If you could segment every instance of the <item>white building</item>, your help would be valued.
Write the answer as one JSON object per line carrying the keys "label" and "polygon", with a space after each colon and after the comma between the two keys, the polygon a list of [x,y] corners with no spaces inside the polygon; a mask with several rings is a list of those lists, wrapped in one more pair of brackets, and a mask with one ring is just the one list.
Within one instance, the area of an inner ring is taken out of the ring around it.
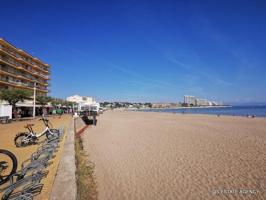
{"label": "white building", "polygon": [[215,106],[222,105],[222,104],[212,101],[210,101],[206,99],[196,98],[195,96],[185,95],[184,98],[184,103],[188,105],[186,106]]}
{"label": "white building", "polygon": [[196,105],[199,106],[211,106],[211,102],[210,102],[206,99],[196,99]]}
{"label": "white building", "polygon": [[72,95],[74,96],[67,97],[67,101],[69,101],[77,103],[81,103],[85,105],[95,104],[96,102],[96,100],[92,97],[86,96]]}
{"label": "white building", "polygon": [[67,97],[67,101],[69,101],[74,102],[78,104],[78,111],[89,110],[93,110],[98,112],[100,106],[99,103],[96,102],[95,98],[87,96],[86,96],[72,95],[74,96]]}
{"label": "white building", "polygon": [[188,106],[192,106],[190,105],[195,106],[196,104],[196,97],[194,96],[185,95],[184,98],[184,103],[188,105]]}
{"label": "white building", "polygon": [[8,104],[3,102],[4,101],[0,101],[0,117],[4,117],[7,116],[10,118],[8,119],[12,119],[12,106]]}

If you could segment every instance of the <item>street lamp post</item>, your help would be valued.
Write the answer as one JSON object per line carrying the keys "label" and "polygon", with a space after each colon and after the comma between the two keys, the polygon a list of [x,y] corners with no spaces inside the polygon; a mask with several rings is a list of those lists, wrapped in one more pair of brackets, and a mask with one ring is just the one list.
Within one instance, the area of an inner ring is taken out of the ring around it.
{"label": "street lamp post", "polygon": [[36,82],[34,82],[34,87],[33,92],[34,90],[33,97],[33,117],[35,117],[35,113],[36,101]]}

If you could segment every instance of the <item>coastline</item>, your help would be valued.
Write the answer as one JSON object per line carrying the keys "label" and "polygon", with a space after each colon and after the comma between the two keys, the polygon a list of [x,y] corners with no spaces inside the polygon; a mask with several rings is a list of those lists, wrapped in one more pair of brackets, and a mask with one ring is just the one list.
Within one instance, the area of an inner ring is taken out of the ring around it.
{"label": "coastline", "polygon": [[162,112],[168,113],[183,114],[189,115],[193,114],[200,115],[200,114],[205,115],[227,116],[236,116],[252,118],[259,117],[265,118],[266,116],[266,108],[264,105],[263,107],[257,106],[203,106],[199,107],[183,107],[163,108],[150,108],[130,109],[118,109],[121,110],[131,111],[142,112],[151,112],[155,113]]}
{"label": "coastline", "polygon": [[[234,107],[229,105],[225,105],[223,106],[202,106],[186,107],[175,107],[159,108],[139,108],[139,110],[149,110],[156,109],[161,110],[166,109],[164,110],[171,109],[186,109],[201,108],[219,108]],[[136,108],[132,108],[135,110],[136,110]],[[130,108],[126,108],[129,109],[130,111]]]}
{"label": "coastline", "polygon": [[216,114],[212,114],[196,113],[183,113],[167,112],[148,111],[144,111],[138,110],[140,111],[134,110],[123,110],[126,112],[141,112],[146,113],[163,114],[168,114],[182,116],[186,116],[203,117],[213,117],[217,118],[219,117],[224,118],[222,117],[228,118],[232,118],[232,119],[236,118],[245,119],[254,119],[256,118],[261,119],[266,119],[266,116],[258,116],[252,117],[252,115],[247,115],[249,116],[243,115],[233,115],[221,114],[217,116]]}

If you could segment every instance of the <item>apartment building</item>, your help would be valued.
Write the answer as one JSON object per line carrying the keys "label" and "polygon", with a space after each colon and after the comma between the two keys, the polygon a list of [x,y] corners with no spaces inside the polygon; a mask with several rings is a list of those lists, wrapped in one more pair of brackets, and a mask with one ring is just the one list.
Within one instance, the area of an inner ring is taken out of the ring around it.
{"label": "apartment building", "polygon": [[196,104],[196,97],[194,96],[185,95],[184,98],[184,104],[188,105],[189,106],[195,106]]}
{"label": "apartment building", "polygon": [[212,105],[211,102],[206,99],[201,99],[197,98],[196,101],[196,106],[211,106]]}
{"label": "apartment building", "polygon": [[39,59],[22,50],[17,48],[5,40],[0,37],[0,89],[9,89],[13,88],[22,89],[33,91],[34,86],[36,83],[36,94],[42,96],[46,96],[49,91],[48,88],[49,84],[50,66]]}

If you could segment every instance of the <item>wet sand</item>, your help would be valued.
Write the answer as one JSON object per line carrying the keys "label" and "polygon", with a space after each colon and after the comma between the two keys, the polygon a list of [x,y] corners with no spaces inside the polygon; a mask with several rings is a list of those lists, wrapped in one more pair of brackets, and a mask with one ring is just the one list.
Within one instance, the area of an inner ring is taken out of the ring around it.
{"label": "wet sand", "polygon": [[98,118],[97,126],[88,128],[83,136],[84,147],[90,161],[94,162],[96,166],[94,173],[100,200],[117,199],[115,200],[135,199],[147,200],[168,199],[193,200],[202,199],[206,200],[221,199],[266,199],[266,118],[252,118],[239,117],[200,115],[188,115],[165,113],[153,113],[118,111],[107,111]]}

